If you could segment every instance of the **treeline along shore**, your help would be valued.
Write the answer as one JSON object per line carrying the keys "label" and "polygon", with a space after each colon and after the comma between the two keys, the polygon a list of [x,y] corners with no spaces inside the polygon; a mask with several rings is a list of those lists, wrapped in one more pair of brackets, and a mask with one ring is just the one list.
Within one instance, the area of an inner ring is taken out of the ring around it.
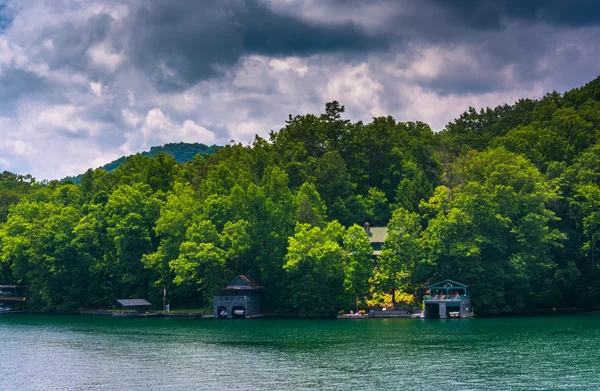
{"label": "treeline along shore", "polygon": [[[596,240],[600,226],[600,78],[564,94],[553,92],[538,100],[522,99],[514,104],[478,111],[471,108],[437,134],[422,122],[399,122],[388,116],[354,123],[344,119],[344,107],[336,102],[326,104],[325,114],[290,116],[282,129],[247,145],[233,143],[181,164],[170,154],[128,157],[115,171],[88,170],[77,185],[71,181],[37,181],[30,176],[5,172],[0,175],[0,283],[27,285],[27,301],[30,312],[71,313],[83,309],[110,308],[118,298],[143,297],[160,304],[165,286],[172,308],[204,308],[236,274],[252,275],[264,288],[262,306],[267,313],[318,317],[360,307],[419,305],[427,285],[448,278],[469,284],[477,314],[516,313],[562,307],[592,308],[600,297],[600,254]],[[380,255],[375,258],[363,226],[366,221],[373,227],[387,226],[388,235]]]}

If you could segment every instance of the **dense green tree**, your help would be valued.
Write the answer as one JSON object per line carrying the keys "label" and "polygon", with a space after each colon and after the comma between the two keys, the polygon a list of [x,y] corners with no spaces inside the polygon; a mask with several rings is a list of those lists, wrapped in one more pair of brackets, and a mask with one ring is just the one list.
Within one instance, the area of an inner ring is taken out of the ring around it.
{"label": "dense green tree", "polygon": [[478,306],[488,312],[519,311],[537,306],[549,306],[556,305],[557,296],[553,290],[552,279],[558,267],[552,257],[553,250],[561,245],[562,234],[553,227],[558,217],[549,208],[557,197],[538,170],[522,156],[510,153],[502,148],[472,155],[466,162],[465,182],[460,191],[455,191],[452,198],[436,197],[422,207],[426,210],[437,210],[437,214],[429,223],[423,237],[423,244],[428,256],[423,268],[429,268],[431,281],[452,278],[470,283]]}
{"label": "dense green tree", "polygon": [[285,257],[286,261],[284,265],[286,286],[287,311],[301,316],[314,315],[331,315],[344,306],[344,255],[341,243],[344,233],[344,228],[335,221],[328,224],[326,228],[313,227],[309,224],[297,224],[294,236],[290,237],[288,251]]}
{"label": "dense green tree", "polygon": [[373,226],[385,226],[390,218],[390,206],[387,200],[385,193],[375,188],[369,188],[367,196],[358,196],[358,202],[363,213],[361,217],[363,222],[368,222]]}
{"label": "dense green tree", "polygon": [[85,300],[88,272],[87,264],[81,261],[72,243],[75,228],[80,218],[78,211],[71,206],[64,206],[51,203],[21,202],[12,210],[8,220],[2,229],[2,261],[10,264],[12,272],[17,282],[28,286],[28,305],[34,311],[45,312],[49,311],[70,312],[78,308]]}
{"label": "dense green tree", "polygon": [[[233,142],[223,147],[206,147],[197,155],[185,144],[175,144],[119,160],[70,180],[36,182],[32,177],[3,172],[0,177],[0,282],[28,284],[31,311],[69,312],[81,307],[108,307],[121,297],[145,297],[160,303],[163,286],[167,288],[171,302],[181,307],[210,305],[211,296],[236,274],[246,274],[258,279],[265,288],[262,305],[267,312],[322,316],[361,303],[388,303],[392,298],[414,303],[428,282],[451,278],[471,284],[477,312],[504,313],[563,306],[590,306],[600,298],[597,226],[600,221],[600,146],[597,142],[600,123],[600,78],[564,94],[553,92],[538,100],[521,100],[512,105],[468,110],[436,135],[422,122],[398,122],[388,116],[354,124],[344,118],[344,106],[336,102],[327,103],[323,114],[290,116],[283,129],[245,145]],[[377,226],[388,226],[389,235],[382,255],[373,259],[368,238],[359,226],[367,222]]]}
{"label": "dense green tree", "polygon": [[316,226],[323,227],[327,217],[326,212],[327,208],[321,198],[314,185],[307,182],[300,187],[295,197],[296,213],[296,220],[300,223],[307,223]]}
{"label": "dense green tree", "polygon": [[370,289],[370,279],[373,274],[372,247],[370,241],[363,228],[357,225],[353,225],[346,230],[343,241],[344,265],[344,289],[350,301],[355,300],[357,307],[359,301],[363,301]]}
{"label": "dense green tree", "polygon": [[589,268],[584,268],[589,271],[591,277],[593,277],[591,285],[592,289],[592,295],[596,297],[600,296],[600,282],[597,281],[600,274],[600,260],[597,259],[600,255],[598,243],[598,231],[600,228],[600,186],[594,183],[589,183],[576,186],[572,204],[573,208],[578,211],[580,218],[580,224],[584,230],[585,239],[582,248],[589,260]]}
{"label": "dense green tree", "polygon": [[183,301],[194,302],[195,290],[187,290],[173,284],[174,275],[169,265],[170,262],[178,258],[181,245],[184,241],[187,230],[193,223],[199,221],[202,211],[200,201],[196,198],[195,193],[190,184],[176,183],[172,193],[168,195],[167,199],[160,209],[160,215],[156,221],[154,230],[159,241],[156,251],[143,255],[141,259],[146,269],[152,273],[151,280],[151,298],[159,299],[163,287],[167,288],[174,305],[180,305]]}
{"label": "dense green tree", "polygon": [[404,291],[410,292],[414,292],[414,284],[411,280],[415,273],[415,265],[421,256],[419,245],[419,240],[421,231],[420,216],[403,208],[400,208],[395,210],[387,228],[388,235],[385,241],[383,249],[378,259],[378,264],[377,271],[380,275],[381,286],[379,288],[384,291],[391,292],[393,306],[396,302],[395,293],[398,288],[403,288]]}
{"label": "dense green tree", "polygon": [[344,224],[348,224],[356,219],[354,213],[350,208],[354,185],[350,182],[350,177],[344,161],[337,151],[331,151],[324,154],[321,158],[317,160],[315,175],[315,184],[319,193],[326,205],[330,218],[338,220]]}
{"label": "dense green tree", "polygon": [[187,231],[186,236],[186,240],[181,244],[179,257],[169,263],[169,264],[175,275],[174,282],[178,285],[187,285],[197,289],[206,300],[220,291],[227,279],[230,272],[225,267],[225,252],[221,247],[221,242],[216,228],[210,221],[204,220],[190,226]]}
{"label": "dense green tree", "polygon": [[111,194],[105,207],[109,251],[105,259],[111,266],[113,274],[118,281],[115,285],[119,287],[120,297],[147,297],[150,282],[150,274],[144,267],[142,260],[143,255],[153,252],[156,246],[157,239],[153,229],[159,216],[163,201],[160,194],[153,194],[149,185],[135,184],[133,185],[121,185]]}
{"label": "dense green tree", "polygon": [[35,182],[34,178],[29,175],[22,175],[14,174],[5,170],[4,172],[0,173],[0,223],[6,222],[8,215],[9,207],[19,202],[21,198],[27,194],[31,189]]}

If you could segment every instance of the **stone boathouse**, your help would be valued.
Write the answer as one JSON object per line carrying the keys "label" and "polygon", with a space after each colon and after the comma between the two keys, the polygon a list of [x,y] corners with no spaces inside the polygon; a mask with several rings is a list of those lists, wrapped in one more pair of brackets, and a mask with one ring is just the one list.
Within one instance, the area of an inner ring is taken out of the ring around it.
{"label": "stone boathouse", "polygon": [[244,275],[239,275],[233,280],[223,290],[224,296],[213,296],[213,313],[214,317],[219,319],[246,318],[254,317],[260,315],[260,294],[263,289],[256,281],[249,277]]}

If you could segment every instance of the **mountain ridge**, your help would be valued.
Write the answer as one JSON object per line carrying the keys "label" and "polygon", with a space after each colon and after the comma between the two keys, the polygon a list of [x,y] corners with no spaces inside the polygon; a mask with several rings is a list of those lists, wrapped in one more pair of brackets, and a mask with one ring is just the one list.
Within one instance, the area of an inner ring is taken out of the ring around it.
{"label": "mountain ridge", "polygon": [[[177,143],[169,143],[159,146],[152,146],[149,151],[145,151],[131,155],[121,157],[97,168],[108,172],[112,172],[126,162],[128,158],[138,155],[152,157],[159,153],[164,153],[172,155],[178,163],[184,163],[193,159],[197,154],[208,155],[215,153],[215,151],[221,147],[215,144],[208,146],[202,143],[190,143],[181,142]],[[61,182],[70,181],[76,184],[80,184],[83,173],[75,176],[68,176],[60,180]]]}

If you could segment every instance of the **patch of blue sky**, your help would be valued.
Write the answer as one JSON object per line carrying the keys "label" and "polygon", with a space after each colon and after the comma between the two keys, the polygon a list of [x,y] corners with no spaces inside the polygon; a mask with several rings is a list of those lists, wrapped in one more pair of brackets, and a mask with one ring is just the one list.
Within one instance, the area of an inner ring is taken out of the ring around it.
{"label": "patch of blue sky", "polygon": [[0,33],[4,32],[10,25],[13,19],[12,15],[7,4],[7,0],[0,0]]}

